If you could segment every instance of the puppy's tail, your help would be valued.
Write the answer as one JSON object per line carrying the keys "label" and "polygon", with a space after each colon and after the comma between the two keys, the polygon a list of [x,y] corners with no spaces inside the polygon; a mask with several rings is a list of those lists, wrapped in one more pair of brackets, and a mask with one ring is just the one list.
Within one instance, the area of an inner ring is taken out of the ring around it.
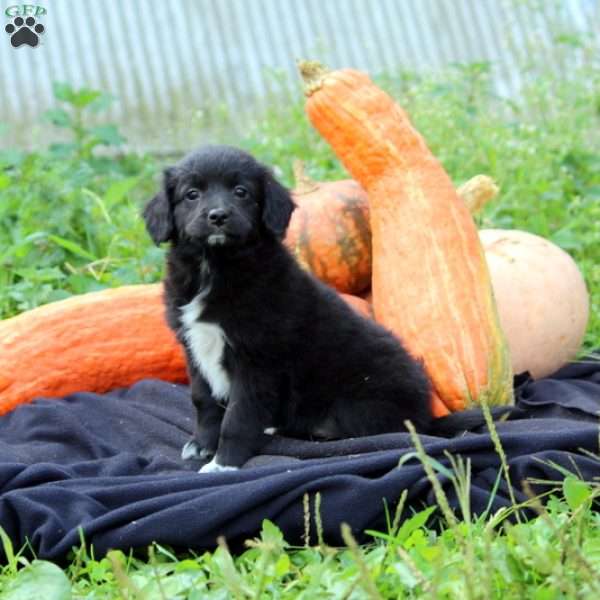
{"label": "puppy's tail", "polygon": [[[432,421],[426,433],[430,435],[444,437],[454,437],[460,434],[471,431],[486,425],[486,421],[482,409],[471,409],[471,410],[456,412],[443,417],[437,418]],[[526,411],[514,406],[503,406],[501,407],[495,407],[490,409],[491,415],[494,421],[501,422],[509,420],[521,419],[526,417]]]}

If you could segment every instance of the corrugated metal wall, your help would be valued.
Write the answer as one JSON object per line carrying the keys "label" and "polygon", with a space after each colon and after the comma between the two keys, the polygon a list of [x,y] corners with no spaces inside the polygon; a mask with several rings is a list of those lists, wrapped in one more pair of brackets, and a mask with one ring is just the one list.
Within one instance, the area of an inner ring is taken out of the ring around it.
{"label": "corrugated metal wall", "polygon": [[[376,74],[403,68],[414,70],[435,69],[454,62],[490,61],[494,64],[493,77],[498,94],[517,94],[522,75],[516,67],[524,53],[535,52],[552,62],[555,36],[576,31],[597,39],[600,28],[600,1],[594,0],[137,0],[39,0],[48,13],[40,18],[46,29],[37,48],[11,46],[5,32],[0,40],[0,121],[10,125],[0,141],[0,145],[37,143],[48,135],[38,116],[53,104],[51,81],[64,81],[109,92],[117,98],[107,118],[118,122],[134,145],[155,148],[186,146],[201,131],[226,114],[234,126],[258,111],[266,93],[298,94],[295,60],[302,57],[316,58],[333,67],[353,66]],[[2,9],[18,3],[5,0]],[[557,77],[564,66],[557,61]]]}

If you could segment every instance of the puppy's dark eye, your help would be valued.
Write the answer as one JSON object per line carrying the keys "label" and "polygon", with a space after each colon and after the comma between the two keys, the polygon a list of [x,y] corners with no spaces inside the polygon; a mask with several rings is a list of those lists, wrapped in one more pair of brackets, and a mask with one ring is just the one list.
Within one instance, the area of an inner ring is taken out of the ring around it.
{"label": "puppy's dark eye", "polygon": [[249,194],[247,189],[245,187],[237,185],[234,189],[234,195],[238,198],[242,199],[247,198]]}
{"label": "puppy's dark eye", "polygon": [[189,189],[185,194],[185,199],[194,200],[198,198],[200,194],[198,190],[194,189]]}

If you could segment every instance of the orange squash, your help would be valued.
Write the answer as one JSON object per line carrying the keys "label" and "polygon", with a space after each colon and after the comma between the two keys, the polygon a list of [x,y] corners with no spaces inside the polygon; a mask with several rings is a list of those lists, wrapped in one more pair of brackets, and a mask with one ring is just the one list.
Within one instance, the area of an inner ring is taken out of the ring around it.
{"label": "orange squash", "polygon": [[[86,294],[42,306],[12,318],[0,321],[0,414],[4,414],[19,404],[30,401],[37,397],[60,397],[77,391],[104,392],[117,387],[128,386],[143,378],[159,378],[167,381],[183,383],[188,381],[183,351],[165,322],[162,295],[162,283],[124,287]],[[359,297],[341,295],[355,310],[367,317],[371,316],[371,307]]]}
{"label": "orange squash", "polygon": [[183,353],[165,322],[162,298],[162,284],[129,286],[81,295],[39,307],[15,317],[0,322],[0,415],[18,404],[40,396],[62,396],[78,391],[104,392],[113,388],[130,385],[143,378],[159,377],[171,382],[184,382],[187,378]]}
{"label": "orange squash", "polygon": [[285,238],[285,244],[296,257],[300,265],[321,280],[342,292],[356,294],[369,287],[371,279],[371,238],[368,213],[368,200],[365,191],[353,179],[323,183],[310,180],[303,172],[300,163],[295,163],[296,185],[292,195],[297,206],[293,213]]}
{"label": "orange squash", "polygon": [[373,248],[372,280],[373,304],[376,319],[403,339],[413,354],[423,359],[433,384],[433,413],[439,416],[483,402],[493,405],[512,403],[512,375],[507,345],[499,322],[484,254],[469,210],[459,197],[449,177],[401,108],[363,73],[349,69],[330,72],[317,63],[300,63],[307,98],[306,111],[313,125],[329,143],[352,177],[360,183],[368,194]]}

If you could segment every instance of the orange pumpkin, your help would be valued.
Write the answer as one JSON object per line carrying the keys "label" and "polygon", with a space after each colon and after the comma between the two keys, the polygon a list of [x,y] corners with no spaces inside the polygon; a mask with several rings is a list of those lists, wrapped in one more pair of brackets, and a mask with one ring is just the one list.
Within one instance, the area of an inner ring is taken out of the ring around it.
{"label": "orange pumpkin", "polygon": [[296,257],[300,265],[326,283],[342,292],[353,294],[359,293],[369,287],[371,278],[371,239],[368,212],[368,201],[366,193],[355,181],[347,180],[323,183],[313,181],[307,178],[297,162],[296,169],[296,187],[292,194],[297,207],[293,214],[286,234],[285,243]]}
{"label": "orange pumpkin", "polygon": [[[104,392],[117,387],[128,386],[143,378],[158,378],[168,381],[182,383],[188,381],[183,351],[165,322],[162,295],[162,284],[129,286],[81,295],[36,308],[20,315],[0,322],[0,414],[7,412],[17,405],[41,396],[58,397],[79,391]],[[371,313],[371,307],[361,298],[341,295],[353,308],[368,318]]]}
{"label": "orange pumpkin", "polygon": [[373,302],[376,319],[403,339],[413,354],[423,359],[433,384],[433,410],[436,417],[483,402],[496,405],[512,403],[512,376],[507,344],[500,326],[485,258],[472,217],[438,160],[433,156],[403,110],[363,73],[349,69],[331,72],[316,63],[300,64],[307,97],[306,111],[313,125],[329,143],[352,177],[360,183],[368,194],[373,248],[372,280]]}

